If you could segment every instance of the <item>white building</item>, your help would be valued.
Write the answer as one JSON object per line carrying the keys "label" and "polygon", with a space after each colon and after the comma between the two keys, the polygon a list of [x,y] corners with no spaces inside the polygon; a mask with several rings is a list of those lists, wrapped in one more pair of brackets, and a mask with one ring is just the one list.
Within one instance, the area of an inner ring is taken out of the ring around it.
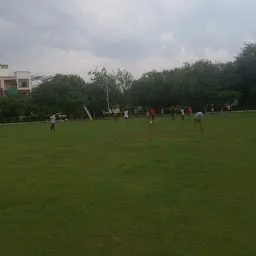
{"label": "white building", "polygon": [[23,94],[27,95],[31,92],[32,88],[31,73],[28,71],[15,71],[13,75],[9,75],[8,65],[6,65],[0,64],[0,95],[3,96],[11,95],[16,94]]}

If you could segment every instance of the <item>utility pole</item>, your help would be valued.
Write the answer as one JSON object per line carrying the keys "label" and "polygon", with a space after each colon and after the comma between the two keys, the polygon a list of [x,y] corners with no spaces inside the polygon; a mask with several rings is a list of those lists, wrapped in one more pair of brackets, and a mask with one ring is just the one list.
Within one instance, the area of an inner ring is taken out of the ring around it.
{"label": "utility pole", "polygon": [[106,81],[106,97],[108,109],[108,116],[110,116],[110,112],[109,97],[109,88],[108,81]]}

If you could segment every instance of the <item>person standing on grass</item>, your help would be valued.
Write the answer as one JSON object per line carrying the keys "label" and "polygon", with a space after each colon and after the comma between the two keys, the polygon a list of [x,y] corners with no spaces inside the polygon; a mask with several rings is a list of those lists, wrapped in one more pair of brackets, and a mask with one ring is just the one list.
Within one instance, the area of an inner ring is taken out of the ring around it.
{"label": "person standing on grass", "polygon": [[173,105],[171,108],[171,112],[172,120],[175,120],[175,109]]}
{"label": "person standing on grass", "polygon": [[114,113],[115,122],[118,123],[118,111],[116,110],[113,111]]}
{"label": "person standing on grass", "polygon": [[183,106],[180,111],[181,112],[181,116],[183,121],[185,120],[185,112]]}
{"label": "person standing on grass", "polygon": [[208,109],[208,105],[207,103],[204,107],[204,113],[206,113],[207,115]]}
{"label": "person standing on grass", "polygon": [[162,107],[161,111],[161,115],[164,116],[164,109]]}
{"label": "person standing on grass", "polygon": [[190,107],[188,107],[188,114],[190,120],[191,118],[192,112],[192,108]]}
{"label": "person standing on grass", "polygon": [[124,117],[127,122],[129,116],[128,111],[128,109],[125,109],[124,113]]}
{"label": "person standing on grass", "polygon": [[212,115],[214,115],[214,110],[215,112],[214,106],[212,104],[211,111]]}
{"label": "person standing on grass", "polygon": [[148,109],[146,112],[146,116],[149,123],[150,121],[150,114]]}
{"label": "person standing on grass", "polygon": [[155,121],[156,113],[154,109],[152,108],[151,107],[150,111],[149,111],[152,123]]}
{"label": "person standing on grass", "polygon": [[199,124],[202,132],[204,130],[203,127],[202,120],[204,116],[202,112],[197,112],[194,117],[195,117],[195,121],[196,125],[198,122]]}
{"label": "person standing on grass", "polygon": [[50,131],[55,131],[55,125],[56,119],[55,115],[52,115],[51,118],[51,124]]}
{"label": "person standing on grass", "polygon": [[230,115],[231,113],[231,106],[229,105],[227,105],[227,110]]}

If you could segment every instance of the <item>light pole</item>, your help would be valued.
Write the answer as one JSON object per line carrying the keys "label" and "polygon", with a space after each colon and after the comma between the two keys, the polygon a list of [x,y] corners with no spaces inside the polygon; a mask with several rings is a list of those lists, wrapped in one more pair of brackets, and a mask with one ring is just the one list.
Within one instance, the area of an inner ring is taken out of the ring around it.
{"label": "light pole", "polygon": [[108,117],[110,113],[109,114],[110,109],[109,102],[109,91],[108,80],[106,83],[106,97],[108,109]]}
{"label": "light pole", "polygon": [[110,112],[109,103],[109,90],[108,81],[106,81],[106,90],[107,96],[106,94],[107,98],[108,110],[108,117],[110,115],[109,110]]}

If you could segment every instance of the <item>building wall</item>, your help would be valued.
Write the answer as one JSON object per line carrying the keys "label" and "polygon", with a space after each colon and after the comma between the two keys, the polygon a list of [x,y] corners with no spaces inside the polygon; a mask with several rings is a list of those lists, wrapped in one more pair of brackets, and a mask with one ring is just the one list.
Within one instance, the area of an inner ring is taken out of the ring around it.
{"label": "building wall", "polygon": [[[17,79],[17,77],[13,77],[9,76],[10,77],[0,77],[0,87],[1,85],[0,91],[0,95],[3,96],[7,96],[8,94],[8,89],[16,89],[18,94],[23,94],[27,95],[30,93],[31,89],[31,80],[27,79]],[[25,87],[24,87],[17,86],[17,81],[22,86],[22,83],[27,82],[25,83],[29,86]]]}
{"label": "building wall", "polygon": [[0,63],[0,96],[4,96],[8,95],[8,89],[12,89],[10,88],[16,89],[19,94],[26,94],[26,95],[30,93],[32,89],[32,86],[31,75],[29,71],[16,71],[13,76],[9,76],[8,73],[8,65],[1,65]]}
{"label": "building wall", "polygon": [[9,73],[8,69],[8,65],[0,64],[0,77],[5,77],[9,75],[8,73]]}
{"label": "building wall", "polygon": [[32,88],[32,86],[31,75],[29,71],[19,71],[15,72],[15,75],[19,91],[20,90],[27,90],[27,89],[31,90]]}
{"label": "building wall", "polygon": [[13,82],[15,82],[15,77],[13,76],[8,76],[4,77],[0,77],[0,95],[3,96],[7,95],[7,93],[8,89],[13,87]]}
{"label": "building wall", "polygon": [[15,80],[5,80],[4,83],[4,89],[6,89],[13,88],[13,84]]}
{"label": "building wall", "polygon": [[9,76],[5,76],[7,77],[0,77],[0,87],[1,89],[5,89],[5,87],[14,81],[15,81],[15,77]]}

